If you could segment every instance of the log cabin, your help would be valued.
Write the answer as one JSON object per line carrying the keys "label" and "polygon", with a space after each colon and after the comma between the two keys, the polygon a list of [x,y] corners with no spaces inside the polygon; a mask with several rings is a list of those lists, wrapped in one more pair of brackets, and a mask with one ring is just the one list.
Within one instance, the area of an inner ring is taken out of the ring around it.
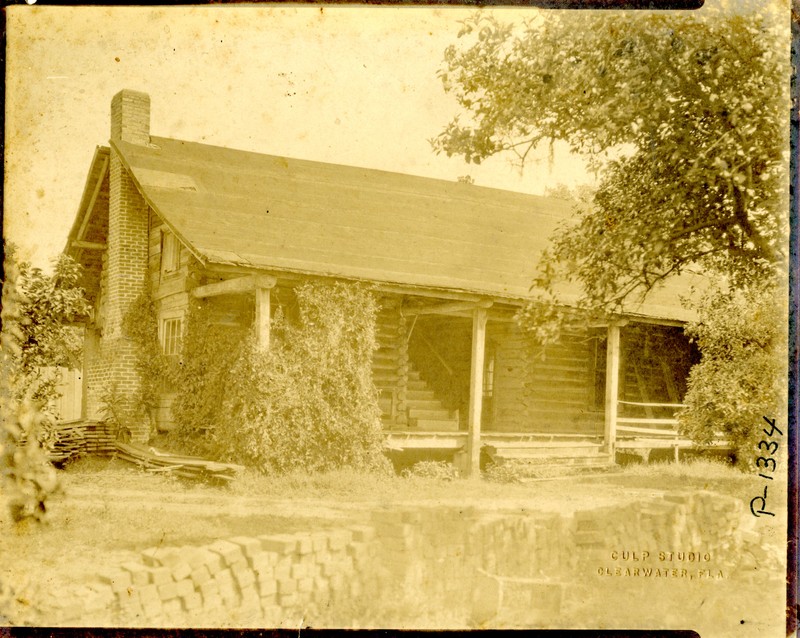
{"label": "log cabin", "polygon": [[[125,400],[133,401],[138,382],[133,347],[121,328],[127,306],[148,287],[157,306],[160,342],[165,355],[179,354],[183,323],[191,299],[216,305],[221,323],[252,326],[262,347],[268,349],[271,315],[291,299],[292,288],[304,280],[368,282],[380,301],[373,375],[389,451],[394,454],[424,451],[449,455],[467,472],[476,472],[482,462],[524,458],[593,465],[614,463],[616,452],[686,447],[675,428],[689,370],[697,355],[682,329],[692,317],[679,298],[690,289],[685,277],[670,281],[608,323],[565,334],[558,345],[539,349],[516,324],[514,314],[527,302],[537,262],[557,224],[571,216],[571,205],[561,200],[390,172],[259,154],[151,135],[149,95],[124,89],[111,100],[111,141],[96,148],[65,251],[84,266],[84,286],[95,310],[85,329],[83,418],[101,419],[101,389],[112,381]],[[160,430],[172,428],[171,393],[165,388],[155,419]],[[146,440],[150,427],[144,423],[133,432],[134,439]]]}

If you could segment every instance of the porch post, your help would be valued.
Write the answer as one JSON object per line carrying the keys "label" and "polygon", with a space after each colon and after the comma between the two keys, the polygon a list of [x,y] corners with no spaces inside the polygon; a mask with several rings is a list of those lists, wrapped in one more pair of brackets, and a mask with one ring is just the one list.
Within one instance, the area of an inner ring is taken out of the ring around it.
{"label": "porch post", "polygon": [[483,377],[485,350],[485,334],[487,319],[487,309],[479,307],[473,310],[473,320],[470,383],[469,406],[468,416],[467,471],[467,476],[476,476],[480,474],[481,421],[483,390]]}
{"label": "porch post", "polygon": [[257,344],[260,351],[265,352],[269,349],[270,333],[270,296],[271,288],[259,286],[255,288],[255,324]]}
{"label": "porch post", "polygon": [[615,452],[617,419],[619,392],[620,346],[620,324],[611,322],[608,327],[606,362],[605,424],[604,431],[604,442],[605,452],[613,456]]}

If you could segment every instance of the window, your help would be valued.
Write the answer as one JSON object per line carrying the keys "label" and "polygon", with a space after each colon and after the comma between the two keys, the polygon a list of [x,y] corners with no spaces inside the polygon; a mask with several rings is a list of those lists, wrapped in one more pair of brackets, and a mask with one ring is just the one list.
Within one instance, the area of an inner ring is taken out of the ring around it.
{"label": "window", "polygon": [[607,340],[605,336],[595,335],[590,341],[590,380],[589,384],[590,394],[590,408],[596,411],[604,410],[605,406],[606,376],[606,362]]}
{"label": "window", "polygon": [[181,246],[175,235],[168,231],[163,231],[161,243],[161,275],[165,275],[177,272],[180,266],[180,252]]}
{"label": "window", "polygon": [[168,356],[179,356],[181,351],[182,331],[182,318],[168,318],[162,320],[161,329],[161,338],[162,352]]}
{"label": "window", "polygon": [[489,398],[493,397],[494,391],[495,354],[492,352],[488,358],[484,369],[483,386],[483,395],[485,398]]}

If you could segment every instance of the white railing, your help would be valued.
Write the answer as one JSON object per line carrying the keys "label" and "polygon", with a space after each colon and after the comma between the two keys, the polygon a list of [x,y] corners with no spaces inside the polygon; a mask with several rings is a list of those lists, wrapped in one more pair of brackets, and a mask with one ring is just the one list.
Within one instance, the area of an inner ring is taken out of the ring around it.
{"label": "white railing", "polygon": [[672,438],[676,439],[680,436],[678,430],[678,420],[675,415],[679,411],[686,408],[685,404],[673,403],[658,403],[623,401],[619,400],[617,405],[624,406],[632,406],[651,410],[654,408],[664,410],[673,409],[673,416],[666,418],[618,416],[616,420],[616,426],[615,430],[619,433],[662,438]]}

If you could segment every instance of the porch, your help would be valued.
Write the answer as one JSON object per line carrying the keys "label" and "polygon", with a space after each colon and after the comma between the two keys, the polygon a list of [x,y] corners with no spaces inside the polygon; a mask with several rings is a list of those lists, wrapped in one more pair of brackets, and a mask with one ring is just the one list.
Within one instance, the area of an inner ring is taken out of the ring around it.
{"label": "porch", "polygon": [[[678,418],[689,369],[698,356],[677,322],[627,318],[564,335],[560,343],[546,348],[537,347],[517,326],[514,316],[522,303],[454,292],[384,285],[377,287],[380,309],[376,325],[377,348],[372,361],[373,379],[378,392],[387,449],[399,453],[427,451],[456,459],[469,475],[478,471],[482,460],[498,463],[516,460],[592,465],[614,464],[618,451],[648,457],[651,450],[668,449],[675,455],[694,444],[677,433]],[[259,345],[269,348],[270,318],[277,277],[261,274],[205,284],[191,290],[195,299],[228,295],[250,295]],[[280,286],[289,288],[292,281],[283,276]]]}
{"label": "porch", "polygon": [[387,449],[395,453],[425,452],[454,459],[468,474],[477,472],[482,463],[516,461],[598,466],[615,464],[617,451],[649,458],[650,451],[668,449],[676,459],[681,450],[693,448],[695,443],[679,435],[677,421],[689,368],[697,356],[679,326],[623,321],[590,329],[583,333],[566,335],[561,344],[543,350],[533,347],[517,329],[513,317],[516,308],[487,300],[444,301],[408,297],[382,297],[382,310],[378,322],[378,348],[373,365],[374,380],[379,390]]}

